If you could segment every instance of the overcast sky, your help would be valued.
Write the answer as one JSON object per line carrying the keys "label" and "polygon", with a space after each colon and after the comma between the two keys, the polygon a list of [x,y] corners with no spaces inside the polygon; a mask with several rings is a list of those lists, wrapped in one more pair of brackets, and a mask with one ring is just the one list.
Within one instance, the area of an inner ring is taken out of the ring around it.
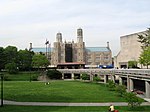
{"label": "overcast sky", "polygon": [[0,0],[0,46],[4,48],[9,45],[15,46],[19,49],[29,48],[29,43],[33,43],[33,47],[45,47],[45,43],[46,39],[50,41],[53,47],[53,42],[56,41],[56,33],[61,32],[63,36],[63,40],[70,41],[74,40],[75,42],[77,36],[76,31],[78,28],[82,28],[84,33],[84,40],[87,47],[105,47],[108,40],[110,45],[113,55],[115,55],[119,52],[120,48],[120,36],[126,35],[146,30],[150,25],[150,0]]}

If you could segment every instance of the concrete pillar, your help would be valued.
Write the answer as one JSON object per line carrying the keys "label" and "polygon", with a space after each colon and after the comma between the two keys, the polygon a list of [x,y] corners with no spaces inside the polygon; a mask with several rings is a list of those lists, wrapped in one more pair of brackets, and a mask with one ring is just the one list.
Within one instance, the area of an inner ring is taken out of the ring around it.
{"label": "concrete pillar", "polygon": [[80,80],[82,80],[82,74],[80,74]]}
{"label": "concrete pillar", "polygon": [[90,73],[90,81],[93,81],[93,75],[94,74]]}
{"label": "concrete pillar", "polygon": [[104,83],[107,83],[108,81],[108,75],[104,75]]}
{"label": "concrete pillar", "polygon": [[111,79],[115,84],[115,75],[111,75]]}
{"label": "concrete pillar", "polygon": [[74,73],[71,74],[71,79],[74,79]]}
{"label": "concrete pillar", "polygon": [[134,86],[133,79],[130,78],[129,81],[130,87],[130,91],[133,91],[134,90]]}
{"label": "concrete pillar", "polygon": [[150,98],[150,82],[149,81],[145,81],[145,86],[146,94],[146,98]]}
{"label": "concrete pillar", "polygon": [[62,79],[64,79],[64,73],[62,73]]}
{"label": "concrete pillar", "polygon": [[119,77],[119,85],[123,85],[123,81],[122,77]]}
{"label": "concrete pillar", "polygon": [[128,74],[127,77],[127,91],[130,92],[130,82]]}

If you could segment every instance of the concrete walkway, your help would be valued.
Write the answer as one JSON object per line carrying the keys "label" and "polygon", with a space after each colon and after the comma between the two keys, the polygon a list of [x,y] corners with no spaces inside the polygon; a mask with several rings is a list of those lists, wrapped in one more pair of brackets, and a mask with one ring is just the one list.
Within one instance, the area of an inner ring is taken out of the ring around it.
{"label": "concrete walkway", "polygon": [[[124,102],[115,102],[101,103],[64,103],[50,102],[20,102],[12,101],[4,100],[4,105],[17,105],[32,106],[110,106],[110,104],[113,104],[115,106],[127,106],[128,104]],[[145,102],[140,105],[146,106],[146,105],[150,106],[150,103],[149,102]]]}

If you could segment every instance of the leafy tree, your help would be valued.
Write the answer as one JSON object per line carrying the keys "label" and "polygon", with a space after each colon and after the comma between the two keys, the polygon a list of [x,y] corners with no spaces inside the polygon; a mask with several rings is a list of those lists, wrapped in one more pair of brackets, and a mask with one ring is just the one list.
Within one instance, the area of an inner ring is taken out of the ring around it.
{"label": "leafy tree", "polygon": [[150,46],[146,48],[145,48],[141,54],[139,58],[139,63],[145,65],[143,66],[147,66],[147,69],[150,64]]}
{"label": "leafy tree", "polygon": [[4,64],[11,63],[16,63],[17,64],[18,55],[17,48],[14,46],[9,46],[5,48],[4,51],[5,58],[6,62],[5,60],[6,63]]}
{"label": "leafy tree", "polygon": [[17,64],[14,62],[10,62],[12,63],[8,63],[5,65],[5,69],[8,70],[9,73],[12,74],[17,73],[18,69],[17,68]]}
{"label": "leafy tree", "polygon": [[131,68],[137,68],[137,61],[128,61],[128,67]]}
{"label": "leafy tree", "polygon": [[84,73],[83,73],[81,77],[83,81],[84,80],[90,80],[90,76],[88,74]]}
{"label": "leafy tree", "polygon": [[139,38],[138,42],[139,42],[143,45],[141,46],[143,50],[139,58],[139,63],[145,66],[147,66],[147,69],[149,64],[150,66],[150,28],[148,28],[146,32],[142,35],[138,35],[138,40]]}
{"label": "leafy tree", "polygon": [[117,85],[116,88],[117,93],[118,91],[119,96],[123,97],[126,92],[126,87],[123,85]]}
{"label": "leafy tree", "polygon": [[49,62],[45,55],[39,54],[35,54],[34,56],[33,54],[32,63],[33,67],[37,67],[38,68],[43,67],[47,67],[49,63]]}
{"label": "leafy tree", "polygon": [[22,70],[29,70],[31,68],[32,58],[32,54],[33,56],[32,52],[31,52],[26,49],[27,50],[19,50],[18,55],[19,65],[19,69]]}
{"label": "leafy tree", "polygon": [[139,42],[143,45],[141,46],[143,49],[150,46],[150,28],[148,28],[146,32],[142,35],[138,35],[138,40],[139,38],[138,42]]}
{"label": "leafy tree", "polygon": [[47,76],[51,79],[62,79],[62,73],[56,70],[48,70],[47,72]]}
{"label": "leafy tree", "polygon": [[140,105],[144,100],[138,97],[137,97],[135,93],[129,92],[130,93],[126,93],[124,96],[127,102],[128,102],[128,106],[132,108],[139,106],[140,106]]}
{"label": "leafy tree", "polygon": [[5,68],[5,59],[4,56],[5,58],[4,53],[4,48],[2,47],[0,47],[0,70]]}
{"label": "leafy tree", "polygon": [[108,80],[108,84],[109,90],[114,91],[116,86],[116,85],[112,80]]}

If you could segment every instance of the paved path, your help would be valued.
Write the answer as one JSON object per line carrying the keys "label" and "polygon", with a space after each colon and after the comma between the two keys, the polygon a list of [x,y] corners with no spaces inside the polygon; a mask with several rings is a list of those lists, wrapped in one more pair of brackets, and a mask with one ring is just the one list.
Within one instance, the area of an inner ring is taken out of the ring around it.
{"label": "paved path", "polygon": [[[20,102],[12,101],[4,100],[4,105],[17,105],[32,106],[110,106],[110,104],[113,104],[115,106],[127,106],[128,104],[124,102],[115,102],[101,103],[64,103],[50,102]],[[144,106],[145,105],[149,105],[150,107],[150,103],[148,102],[143,102],[145,103],[140,104]]]}

